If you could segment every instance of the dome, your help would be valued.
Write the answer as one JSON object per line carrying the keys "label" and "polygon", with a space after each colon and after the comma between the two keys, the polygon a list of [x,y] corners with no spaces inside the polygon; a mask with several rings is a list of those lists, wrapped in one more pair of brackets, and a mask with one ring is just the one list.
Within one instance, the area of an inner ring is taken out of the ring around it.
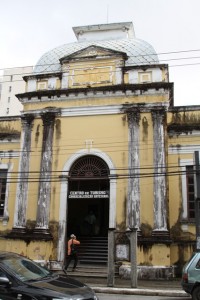
{"label": "dome", "polygon": [[[97,46],[105,48],[109,50],[113,50],[122,52],[126,53],[128,58],[125,63],[126,66],[132,66],[154,64],[159,63],[157,54],[154,49],[150,44],[143,40],[135,38],[132,26],[132,23],[118,23],[102,25],[97,25],[81,27],[74,27],[74,30],[77,36],[81,36],[81,39],[77,42],[62,45],[51,50],[46,53],[40,58],[35,67],[33,73],[35,74],[60,72],[61,68],[60,59],[90,46]],[[102,40],[102,33],[106,36],[107,40]],[[116,38],[118,33],[121,28],[121,35]],[[115,38],[116,39],[111,39],[111,32]],[[105,35],[109,31],[109,38]],[[101,38],[99,41],[98,34]],[[89,39],[88,41],[88,36],[90,33]],[[124,36],[121,36],[123,32]],[[124,37],[126,33],[126,39]]]}

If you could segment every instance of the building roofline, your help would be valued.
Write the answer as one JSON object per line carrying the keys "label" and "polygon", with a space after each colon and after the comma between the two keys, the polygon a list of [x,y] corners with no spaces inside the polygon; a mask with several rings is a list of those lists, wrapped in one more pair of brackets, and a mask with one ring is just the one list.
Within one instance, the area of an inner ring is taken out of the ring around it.
{"label": "building roofline", "polygon": [[98,24],[82,26],[72,27],[73,30],[77,39],[79,39],[80,34],[91,32],[106,31],[112,30],[116,30],[120,29],[126,31],[128,31],[129,35],[129,37],[134,37],[135,35],[134,31],[133,24],[132,22],[120,22],[118,23],[99,24]]}

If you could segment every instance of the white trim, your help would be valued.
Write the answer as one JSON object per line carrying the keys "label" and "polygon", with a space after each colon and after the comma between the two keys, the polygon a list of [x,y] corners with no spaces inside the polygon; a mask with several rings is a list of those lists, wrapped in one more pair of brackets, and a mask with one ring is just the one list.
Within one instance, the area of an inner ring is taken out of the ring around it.
{"label": "white trim", "polygon": [[[78,116],[101,115],[120,114],[124,114],[124,110],[125,108],[124,104],[120,104],[122,105],[95,105],[85,106],[79,107],[81,106],[75,107],[61,108],[60,111],[62,117],[69,116]],[[140,107],[140,111],[143,112],[151,112],[151,110],[156,108],[159,107],[167,108],[168,104],[159,103],[153,104],[149,103],[142,106]],[[24,115],[31,113],[35,115],[36,119],[38,116],[38,119],[43,111],[44,110],[28,110]],[[132,104],[128,102],[128,96],[126,96],[127,103],[131,104],[132,109],[133,107],[137,108],[137,104]],[[67,99],[62,99],[65,100]]]}
{"label": "white trim", "polygon": [[0,151],[0,158],[14,158],[17,157],[15,158],[19,157],[19,152],[15,151]]}
{"label": "white trim", "polygon": [[168,149],[168,154],[193,154],[195,150],[196,151],[200,151],[200,144],[198,144],[196,145],[170,145]]}
{"label": "white trim", "polygon": [[66,235],[66,231],[67,209],[67,203],[68,185],[68,181],[66,177],[70,174],[69,173],[70,169],[75,161],[80,158],[88,154],[97,156],[104,160],[107,164],[110,170],[110,188],[109,211],[109,228],[116,228],[116,180],[115,176],[116,174],[115,167],[110,157],[105,153],[98,149],[92,148],[90,149],[83,149],[77,152],[70,157],[68,161],[64,165],[62,174],[65,178],[64,177],[61,181],[60,206],[59,215],[59,224],[61,235],[60,233],[58,244],[58,251],[57,253],[58,257],[58,261],[63,262],[65,257],[66,249],[65,241]]}
{"label": "white trim", "polygon": [[122,112],[122,105],[118,105],[120,106],[103,106],[81,107],[65,108],[61,110],[61,116],[78,116],[95,115],[103,115],[114,114],[118,114]]}
{"label": "white trim", "polygon": [[194,163],[193,159],[181,159],[179,164],[181,168],[181,174],[182,192],[182,220],[188,220],[188,215],[187,198],[187,191],[186,170],[186,166],[193,165]]}
{"label": "white trim", "polygon": [[13,143],[11,144],[16,143],[20,143],[20,137],[19,139],[15,138],[17,139],[14,138],[10,138],[12,139],[6,139],[0,140],[0,144],[7,143]]}
{"label": "white trim", "polygon": [[5,163],[0,163],[0,170],[3,169],[7,169],[7,175],[6,192],[4,206],[3,220],[3,224],[4,226],[7,225],[9,217],[8,206],[9,192],[10,184],[9,180],[11,177],[11,171],[13,168],[13,164]]}

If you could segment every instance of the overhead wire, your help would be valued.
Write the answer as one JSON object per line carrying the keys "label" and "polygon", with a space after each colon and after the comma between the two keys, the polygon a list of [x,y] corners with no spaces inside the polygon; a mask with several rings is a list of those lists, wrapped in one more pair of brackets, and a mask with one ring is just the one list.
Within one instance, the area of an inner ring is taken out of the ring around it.
{"label": "overhead wire", "polygon": [[[155,54],[149,54],[137,55],[133,55],[129,56],[129,58],[146,57],[148,57],[162,55],[176,54],[192,52],[199,52],[200,50],[200,49],[195,49],[191,50],[183,50],[179,51],[163,52]],[[174,58],[164,59],[159,60],[159,64],[160,63],[163,61],[182,60],[195,59],[199,59],[200,57],[198,56],[190,57],[184,57]],[[4,75],[5,77],[10,76],[19,76],[34,75],[34,73],[33,73],[27,72],[29,73],[18,73],[6,74]],[[1,71],[8,70],[16,69],[19,68],[19,69],[26,68],[33,68],[36,66],[21,66],[23,67],[18,67],[0,68]],[[37,67],[44,67],[42,68],[52,67],[58,65],[60,66],[60,64],[56,63],[54,64],[37,64]],[[200,63],[196,63],[192,64],[188,64],[174,65],[169,65],[169,67],[174,67],[192,65],[196,65],[200,64]],[[5,81],[2,82],[7,82],[24,81],[21,79],[17,80],[9,81],[11,80]],[[70,74],[70,76],[74,77],[77,76],[84,75],[84,72],[83,74],[79,73],[81,74],[75,75]],[[105,62],[103,63],[101,63],[100,66],[107,66],[107,63]],[[142,67],[142,65],[138,63],[131,66],[133,67],[141,65]],[[40,73],[44,73],[44,71],[39,72],[35,73],[35,75],[39,75]],[[147,64],[156,63],[154,60],[151,62],[147,62]],[[81,66],[83,65],[79,64],[76,64],[76,67],[80,65]],[[95,73],[88,73],[91,74],[97,74]],[[106,72],[101,72],[102,74]],[[55,72],[57,71],[53,71],[51,72]],[[48,70],[47,73],[49,72]],[[116,71],[111,71],[114,72]]]}
{"label": "overhead wire", "polygon": [[[182,53],[196,51],[200,51],[200,49],[193,49],[195,50],[191,50],[177,51],[169,52],[157,53],[157,55],[177,53]],[[186,58],[180,58],[168,59],[171,60],[175,60],[190,59],[196,59],[200,57],[188,57]],[[194,65],[199,63],[194,63],[196,64],[184,64],[187,65]],[[14,75],[18,75],[22,76],[22,74],[11,74]],[[76,75],[72,75],[75,76],[79,76],[80,74]],[[182,65],[176,65],[179,66],[184,66]],[[63,149],[60,150],[62,150],[64,151],[65,150],[67,150],[65,149],[63,150]],[[7,76],[11,76],[9,75],[4,75]],[[142,56],[146,56],[148,55],[144,55]],[[166,61],[168,60],[164,60],[162,61]],[[155,54],[151,54],[154,55],[155,57]],[[141,58],[141,55],[137,55],[140,56]],[[6,68],[6,69],[10,69],[9,68]],[[10,68],[11,69],[12,69],[14,68]],[[3,70],[2,68],[1,70]],[[95,72],[94,74],[96,74]],[[141,148],[140,150],[142,150]],[[56,151],[55,149],[54,151]],[[121,151],[120,149],[119,151]]]}

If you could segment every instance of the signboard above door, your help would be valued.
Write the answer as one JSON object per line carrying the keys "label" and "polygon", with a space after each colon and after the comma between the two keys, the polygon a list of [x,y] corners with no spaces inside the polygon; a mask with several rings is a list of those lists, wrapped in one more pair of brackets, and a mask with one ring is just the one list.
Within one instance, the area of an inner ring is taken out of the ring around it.
{"label": "signboard above door", "polygon": [[78,199],[87,198],[109,198],[109,195],[107,191],[70,191],[69,196],[69,198],[80,198]]}

